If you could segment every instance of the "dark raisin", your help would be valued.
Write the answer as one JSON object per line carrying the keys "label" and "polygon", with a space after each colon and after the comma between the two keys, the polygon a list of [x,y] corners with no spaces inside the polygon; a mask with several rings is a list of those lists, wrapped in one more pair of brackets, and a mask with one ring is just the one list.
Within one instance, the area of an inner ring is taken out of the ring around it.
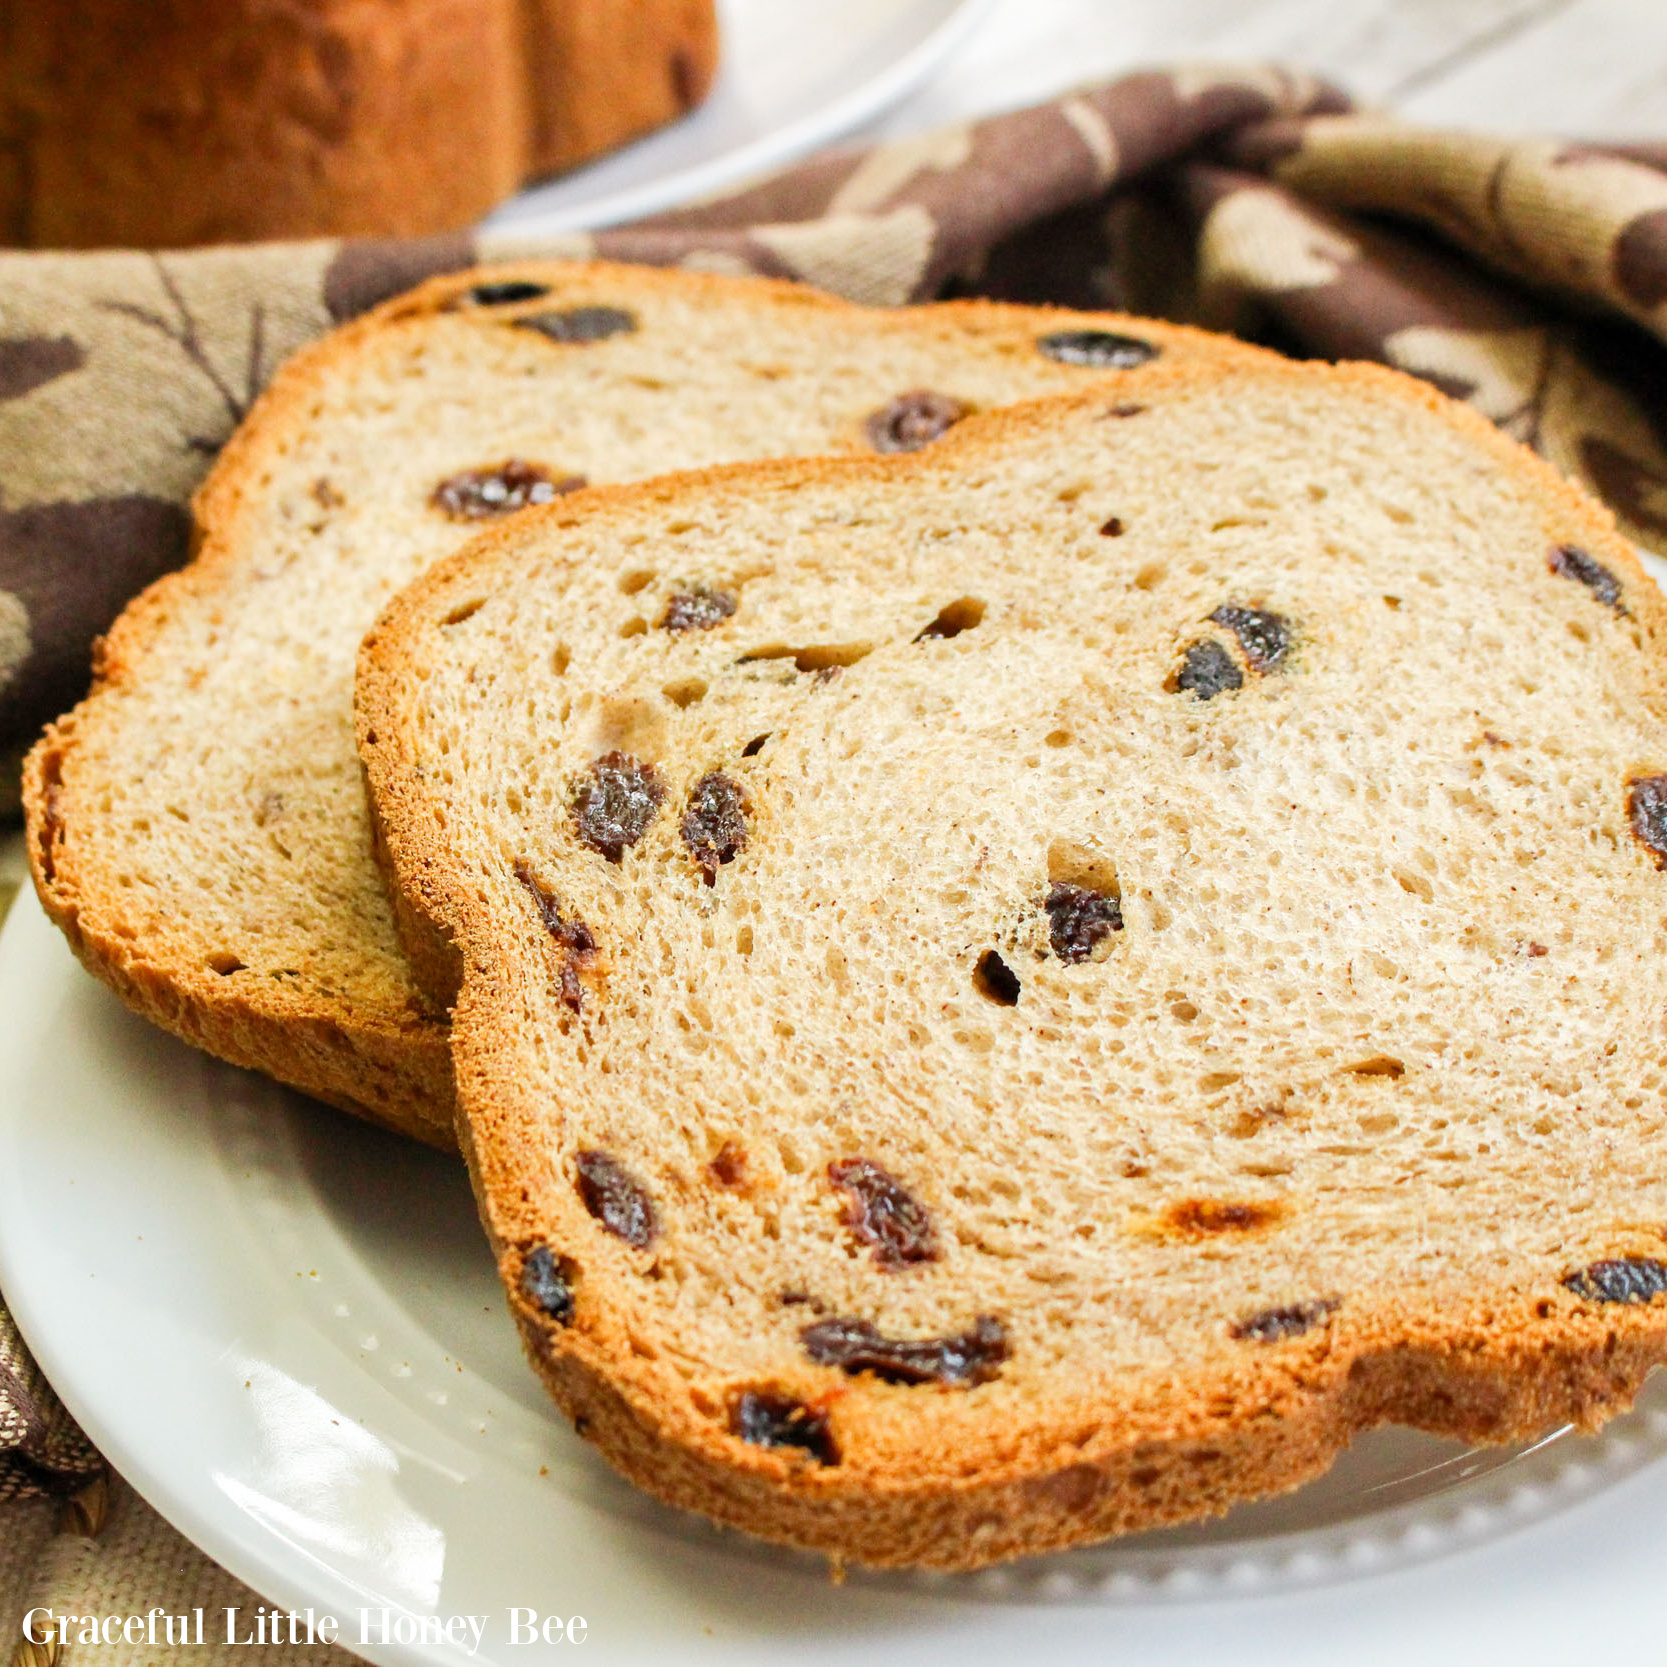
{"label": "dark raisin", "polygon": [[519,1283],[522,1294],[533,1304],[558,1323],[564,1326],[571,1323],[575,1310],[575,1299],[571,1281],[560,1261],[548,1246],[538,1245],[526,1254],[522,1266]]}
{"label": "dark raisin", "polygon": [[778,660],[792,660],[796,671],[803,673],[839,672],[843,668],[857,664],[871,652],[872,645],[867,643],[802,646],[770,645],[753,650],[739,657],[735,663],[745,665]]}
{"label": "dark raisin", "polygon": [[579,489],[586,484],[584,477],[571,475],[559,479],[542,466],[511,458],[502,464],[458,473],[439,483],[430,499],[434,507],[456,520],[484,519],[510,514],[533,505],[551,502],[556,496]]}
{"label": "dark raisin", "polygon": [[1285,658],[1290,646],[1289,622],[1278,613],[1228,604],[1217,608],[1210,616],[1211,621],[1231,631],[1237,639],[1251,669],[1263,674],[1275,667]]}
{"label": "dark raisin", "polygon": [[965,597],[945,605],[938,614],[913,640],[917,642],[932,640],[949,640],[981,624],[985,612],[985,603],[975,598]]}
{"label": "dark raisin", "polygon": [[568,920],[561,915],[558,899],[538,881],[525,861],[518,860],[514,868],[514,876],[530,894],[543,924],[559,945],[579,955],[587,955],[596,949],[596,941],[584,922],[577,917]]}
{"label": "dark raisin", "polygon": [[918,450],[939,438],[967,414],[967,407],[952,397],[926,389],[916,389],[900,395],[869,415],[864,422],[864,433],[873,449],[882,453],[903,453]]}
{"label": "dark raisin", "polygon": [[584,344],[603,340],[615,335],[633,332],[638,328],[636,317],[626,310],[604,306],[589,306],[524,315],[512,320],[515,327],[533,330],[556,342],[567,344]]}
{"label": "dark raisin", "polygon": [[923,1205],[888,1171],[870,1160],[860,1157],[837,1161],[828,1168],[829,1179],[848,1196],[843,1220],[858,1240],[873,1247],[875,1261],[890,1268],[938,1259],[939,1249],[931,1218]]}
{"label": "dark raisin", "polygon": [[1554,548],[1547,559],[1551,572],[1574,580],[1586,587],[1599,602],[1622,614],[1628,612],[1621,603],[1622,587],[1615,573],[1577,545],[1562,545]]}
{"label": "dark raisin", "polygon": [[771,735],[767,732],[764,734],[756,737],[749,741],[742,749],[742,757],[753,757],[763,750]]}
{"label": "dark raisin", "polygon": [[479,283],[466,292],[465,301],[477,306],[489,307],[515,304],[537,299],[549,293],[548,286],[535,282],[519,280]]}
{"label": "dark raisin", "polygon": [[1044,906],[1049,919],[1050,946],[1058,958],[1069,963],[1079,963],[1088,959],[1099,944],[1112,933],[1124,929],[1119,897],[1064,882],[1052,882]]}
{"label": "dark raisin", "polygon": [[669,599],[665,612],[659,623],[662,628],[674,632],[713,629],[736,612],[737,602],[732,595],[698,586],[688,591],[675,594]]}
{"label": "dark raisin", "polygon": [[1212,639],[1202,639],[1187,646],[1183,654],[1181,665],[1171,679],[1171,689],[1176,692],[1190,692],[1207,701],[1222,693],[1240,689],[1243,684],[1243,674],[1225,647]]}
{"label": "dark raisin", "polygon": [[1658,868],[1667,869],[1667,776],[1635,778],[1629,785],[1629,815],[1632,832],[1654,855]]}
{"label": "dark raisin", "polygon": [[1107,409],[1103,416],[1108,419],[1127,419],[1144,413],[1148,407],[1137,403],[1119,403]]}
{"label": "dark raisin", "polygon": [[735,781],[720,772],[709,772],[698,781],[691,792],[681,826],[682,838],[702,870],[707,885],[713,884],[719,867],[730,862],[746,844],[748,831],[743,790]]}
{"label": "dark raisin", "polygon": [[1341,1305],[1339,1298],[1321,1298],[1284,1306],[1277,1306],[1258,1311],[1237,1322],[1231,1327],[1230,1334],[1236,1340],[1269,1343],[1300,1335],[1322,1322]]}
{"label": "dark raisin", "polygon": [[1667,1263],[1647,1257],[1626,1257],[1599,1261],[1566,1276],[1561,1283],[1583,1300],[1602,1303],[1647,1304],[1658,1295],[1667,1294]]}
{"label": "dark raisin", "polygon": [[1107,519],[1099,529],[1101,536],[1110,537],[1120,537],[1125,533],[1126,529],[1125,523],[1121,518],[1114,516]]}
{"label": "dark raisin", "polygon": [[563,951],[559,973],[561,1000],[570,1010],[577,1013],[582,1009],[584,988],[580,975],[580,967],[592,957],[597,947],[595,938],[581,918],[563,918],[557,898],[537,880],[524,860],[518,860],[514,869],[515,877],[530,894],[543,924]]}
{"label": "dark raisin", "polygon": [[664,800],[664,789],[653,766],[615,750],[595,760],[574,786],[569,804],[579,839],[613,864],[621,861],[625,848],[640,840]]}
{"label": "dark raisin", "polygon": [[995,950],[986,950],[975,965],[972,981],[975,990],[986,999],[997,1005],[1012,1007],[1019,1001],[1022,987],[1018,977],[1002,957]]}
{"label": "dark raisin", "polygon": [[734,1399],[731,1409],[731,1429],[734,1434],[749,1444],[770,1448],[793,1448],[803,1450],[824,1465],[838,1464],[839,1456],[827,1414],[782,1395],[747,1390]]}
{"label": "dark raisin", "polygon": [[1048,334],[1038,339],[1037,346],[1044,356],[1064,364],[1100,369],[1134,369],[1156,358],[1160,350],[1155,346],[1137,337],[1098,330],[1072,330]]}
{"label": "dark raisin", "polygon": [[636,1248],[644,1248],[652,1242],[658,1230],[657,1214],[653,1203],[645,1189],[625,1166],[604,1151],[582,1150],[577,1155],[578,1190],[586,1209],[609,1232]]}
{"label": "dark raisin", "polygon": [[850,1374],[869,1371],[887,1382],[918,1384],[934,1381],[956,1386],[981,1384],[996,1377],[1010,1350],[1000,1320],[984,1314],[976,1319],[971,1330],[957,1336],[911,1340],[886,1338],[870,1321],[838,1318],[815,1322],[801,1330],[801,1340],[810,1358],[818,1364],[835,1366]]}

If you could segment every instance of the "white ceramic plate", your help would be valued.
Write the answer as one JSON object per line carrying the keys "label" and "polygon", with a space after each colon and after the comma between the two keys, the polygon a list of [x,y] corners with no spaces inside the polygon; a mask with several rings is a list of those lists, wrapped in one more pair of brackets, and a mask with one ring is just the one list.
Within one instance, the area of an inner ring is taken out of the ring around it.
{"label": "white ceramic plate", "polygon": [[460,1167],[195,1054],[131,1016],[83,972],[26,894],[0,939],[0,1285],[42,1365],[94,1440],[164,1515],[273,1603],[338,1615],[353,1645],[377,1662],[462,1663],[467,1646],[358,1640],[358,1611],[388,1609],[393,1630],[420,1639],[423,1617],[488,1616],[480,1661],[506,1666],[572,1658],[573,1645],[512,1642],[510,1608],[586,1618],[585,1656],[600,1662],[1006,1667],[1011,1662],[1370,1664],[1660,1660],[1656,1605],[1667,1548],[1667,1381],[1600,1439],[1557,1436],[1531,1450],[1469,1454],[1452,1444],[1391,1430],[1364,1439],[1324,1481],[1211,1524],[966,1577],[855,1576],[836,1588],[813,1561],[761,1547],[659,1507],[618,1481],[564,1425],[521,1360]]}
{"label": "white ceramic plate", "polygon": [[691,116],[585,168],[524,192],[496,212],[486,224],[498,229],[543,232],[603,227],[644,216],[702,197],[786,164],[878,115],[931,72],[991,8],[989,0],[719,0],[724,58],[709,99]]}

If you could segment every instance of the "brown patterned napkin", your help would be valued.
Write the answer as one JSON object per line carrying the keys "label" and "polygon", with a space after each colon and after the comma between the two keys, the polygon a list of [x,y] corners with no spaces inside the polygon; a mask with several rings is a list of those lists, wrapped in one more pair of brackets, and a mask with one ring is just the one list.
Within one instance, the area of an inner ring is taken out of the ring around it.
{"label": "brown patterned napkin", "polygon": [[[1281,70],[1185,68],[1130,76],[1033,108],[865,150],[828,154],[732,195],[633,227],[555,238],[500,232],[395,243],[307,243],[178,253],[0,254],[0,754],[17,752],[85,687],[90,643],[137,588],[186,557],[189,495],[275,366],[300,344],[426,276],[481,260],[585,255],[797,278],[867,303],[893,304],[951,294],[1128,308],[1235,330],[1304,355],[1376,359],[1424,377],[1475,407],[1602,495],[1637,542],[1667,554],[1667,548],[1667,147],[1607,147],[1433,132],[1354,112],[1336,90]],[[0,1502],[29,1493],[76,1491],[97,1462],[28,1360],[0,1307]],[[0,759],[0,810],[15,797],[15,767]]]}

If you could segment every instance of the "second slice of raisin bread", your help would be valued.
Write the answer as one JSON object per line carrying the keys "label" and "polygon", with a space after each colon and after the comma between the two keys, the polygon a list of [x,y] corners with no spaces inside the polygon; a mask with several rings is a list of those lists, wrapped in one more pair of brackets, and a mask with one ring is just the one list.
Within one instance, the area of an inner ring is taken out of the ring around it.
{"label": "second slice of raisin bread", "polygon": [[1107,394],[983,417],[911,460],[758,465],[574,499],[491,534],[396,600],[361,655],[360,744],[397,883],[462,970],[452,1041],[475,1186],[529,1354],[559,1401],[624,1472],[664,1498],[760,1534],[868,1562],[964,1566],[1205,1514],[1316,1475],[1354,1431],[1389,1419],[1484,1442],[1604,1419],[1667,1351],[1667,1176],[1662,1016],[1667,1009],[1667,695],[1663,603],[1603,511],[1472,414],[1393,372],[1276,364],[1152,377],[1137,412]]}
{"label": "second slice of raisin bread", "polygon": [[1155,366],[1246,361],[1258,350],[1195,331],[1125,318],[978,304],[891,311],[863,310],[788,284],[604,265],[549,263],[439,278],[328,338],[287,365],[230,444],[197,499],[198,557],[135,600],[104,641],[93,692],[36,748],[25,779],[31,853],[42,901],[85,963],[142,1013],[199,1046],[432,1143],[453,1142],[444,1014],[411,980],[372,856],[351,722],[352,661],[360,638],[395,591],[492,519],[591,482],[620,481],[728,459],[922,446],[970,412],[1040,393],[1109,380],[1131,401]]}

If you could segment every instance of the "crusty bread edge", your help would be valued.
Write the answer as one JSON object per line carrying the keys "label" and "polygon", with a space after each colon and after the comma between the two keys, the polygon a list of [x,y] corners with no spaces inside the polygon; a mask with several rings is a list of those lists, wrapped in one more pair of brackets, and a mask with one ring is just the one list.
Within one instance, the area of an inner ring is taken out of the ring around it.
{"label": "crusty bread edge", "polygon": [[760,304],[848,314],[880,328],[954,330],[962,319],[988,319],[1035,331],[1055,320],[1137,329],[1236,358],[1271,357],[1261,350],[1183,326],[1098,313],[969,301],[898,310],[859,308],[830,295],[786,281],[594,262],[523,261],[436,276],[300,351],[283,366],[223,450],[193,501],[193,555],[188,565],[159,579],[134,598],[95,649],[92,689],[72,712],[48,727],[25,762],[23,799],[32,874],[42,905],[85,967],[137,1012],[190,1043],[388,1128],[440,1147],[453,1146],[455,1113],[445,1017],[451,994],[445,950],[408,912],[396,920],[415,959],[414,976],[434,1011],[425,1015],[305,998],[275,983],[246,988],[170,951],[166,940],[139,942],[119,931],[119,901],[78,868],[53,791],[75,767],[78,739],[127,684],[144,677],[147,657],[164,639],[171,611],[183,597],[199,598],[223,582],[235,583],[242,564],[239,537],[266,465],[307,423],[314,394],[345,360],[389,325],[442,311],[483,280],[610,284],[620,290],[671,290],[683,296],[745,296]]}
{"label": "crusty bread edge", "polygon": [[[460,881],[461,861],[426,811],[401,719],[425,624],[493,582],[495,562],[534,529],[525,521],[487,533],[397,597],[361,650],[356,707],[361,753],[385,842],[385,860],[410,914],[442,952],[446,979],[463,978],[452,1039],[465,1154],[528,1356],[558,1403],[622,1473],[657,1497],[757,1535],[861,1563],[961,1569],[1223,1512],[1237,1502],[1287,1490],[1323,1473],[1355,1435],[1389,1421],[1477,1443],[1529,1439],[1564,1421],[1591,1430],[1630,1405],[1649,1370],[1667,1358],[1667,1305],[1595,1307],[1564,1288],[1449,1291],[1439,1308],[1383,1293],[1352,1295],[1324,1328],[1272,1344],[1248,1345],[1241,1370],[1202,1370],[1139,1403],[1062,1392],[1027,1429],[993,1429],[979,1451],[947,1450],[936,1393],[874,1385],[871,1394],[913,1394],[914,1455],[891,1474],[853,1476],[740,1442],[670,1389],[677,1374],[641,1357],[628,1331],[632,1292],[620,1277],[587,1268],[573,1325],[557,1327],[518,1290],[522,1258],[540,1227],[578,1243],[588,1224],[576,1199],[556,1203],[572,1217],[537,1223],[517,1172],[517,1154],[544,1150],[535,1120],[497,1056],[519,978],[543,978],[543,962]],[[1625,576],[1638,623],[1659,659],[1667,639],[1667,610],[1607,510],[1475,414],[1422,383],[1376,366],[1284,366],[1245,374],[1330,378],[1434,412],[1542,499],[1548,544],[1579,540]],[[944,467],[1060,410],[1097,403],[1092,393],[1010,407],[964,425],[931,452],[899,460],[847,459],[732,466],[579,495],[538,512],[551,527],[737,481],[752,491],[824,481],[878,481]],[[1183,368],[1171,374],[1170,393],[1202,378]],[[1647,693],[1657,717],[1667,717],[1659,689]]]}

